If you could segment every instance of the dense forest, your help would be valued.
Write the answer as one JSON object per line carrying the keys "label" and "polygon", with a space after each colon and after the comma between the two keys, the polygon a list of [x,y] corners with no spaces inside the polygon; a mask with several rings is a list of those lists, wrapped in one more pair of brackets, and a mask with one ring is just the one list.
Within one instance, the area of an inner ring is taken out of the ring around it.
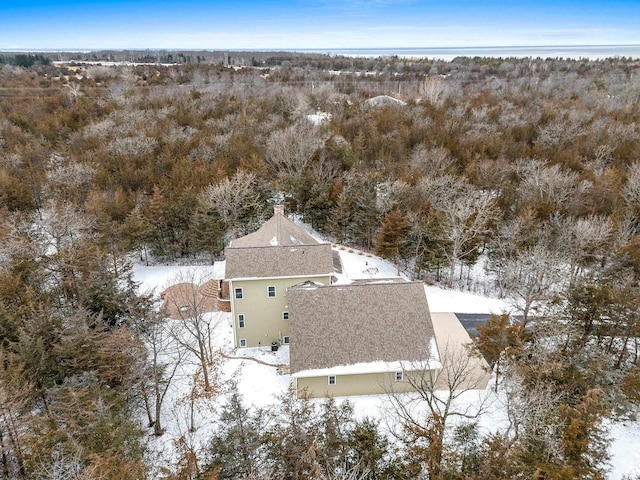
{"label": "dense forest", "polygon": [[[163,459],[159,475],[167,479],[414,479],[606,478],[607,465],[606,421],[636,418],[640,396],[640,62],[624,58],[601,60],[458,58],[450,62],[399,58],[356,59],[317,56],[270,60],[268,66],[236,68],[223,65],[55,66],[43,57],[23,57],[0,68],[0,479],[139,479],[152,477],[146,437],[163,431],[141,423],[169,376],[149,347],[158,318],[151,299],[139,293],[131,275],[131,263],[206,263],[222,257],[227,241],[256,229],[278,202],[333,241],[393,260],[412,279],[513,299],[513,315],[494,316],[480,331],[476,345],[492,365],[505,395],[510,428],[486,436],[475,428],[474,418],[452,423],[453,411],[424,395],[431,414],[417,419],[399,417],[403,428],[389,437],[375,421],[355,419],[349,404],[317,403],[285,396],[270,411],[247,408],[234,386],[214,387],[227,399],[219,413],[220,428],[203,453],[178,443],[175,458]],[[484,281],[477,280],[477,265],[484,265]]]}

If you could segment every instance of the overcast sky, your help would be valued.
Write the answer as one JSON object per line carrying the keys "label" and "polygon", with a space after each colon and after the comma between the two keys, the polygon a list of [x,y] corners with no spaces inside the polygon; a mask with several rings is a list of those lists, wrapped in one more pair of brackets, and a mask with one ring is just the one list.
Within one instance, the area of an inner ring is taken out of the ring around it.
{"label": "overcast sky", "polygon": [[640,0],[548,0],[526,1],[504,0],[441,0],[423,1],[401,0],[336,0],[222,1],[188,0],[178,1],[156,0],[0,0],[0,49],[114,49],[137,48],[203,49],[305,49],[435,47],[476,46],[640,44]]}

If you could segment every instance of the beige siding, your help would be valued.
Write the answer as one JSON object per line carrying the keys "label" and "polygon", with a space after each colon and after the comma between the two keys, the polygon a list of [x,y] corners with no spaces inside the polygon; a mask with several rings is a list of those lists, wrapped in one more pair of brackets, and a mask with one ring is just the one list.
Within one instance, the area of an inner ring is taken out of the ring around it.
{"label": "beige siding", "polygon": [[403,381],[396,381],[396,377],[395,372],[380,373],[349,375],[337,375],[335,385],[329,385],[328,380],[328,376],[297,378],[297,391],[298,397],[302,397],[306,395],[312,398],[323,397],[334,397],[363,395],[382,394],[394,392],[399,393],[409,392],[414,390],[408,380],[408,375],[413,375],[413,379],[421,376],[434,378],[435,372],[405,372]]}
{"label": "beige siding", "polygon": [[[329,275],[320,277],[304,277],[248,280],[230,280],[230,293],[234,326],[235,347],[240,347],[240,339],[246,339],[246,347],[269,346],[273,342],[281,342],[283,337],[289,335],[289,322],[283,319],[283,312],[288,312],[288,304],[286,294],[286,288],[308,280],[327,285],[332,281]],[[238,314],[245,314],[245,328],[239,328],[238,320]],[[272,298],[268,297],[268,286],[276,286],[276,296]],[[235,299],[235,288],[243,288],[243,299]]]}

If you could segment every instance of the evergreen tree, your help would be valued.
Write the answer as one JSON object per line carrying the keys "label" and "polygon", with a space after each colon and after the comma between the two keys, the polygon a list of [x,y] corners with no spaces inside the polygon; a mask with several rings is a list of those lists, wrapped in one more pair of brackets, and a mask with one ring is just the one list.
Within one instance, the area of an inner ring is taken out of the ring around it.
{"label": "evergreen tree", "polygon": [[216,257],[224,250],[225,238],[227,230],[226,226],[222,219],[216,210],[212,208],[208,208],[204,205],[200,204],[193,214],[191,226],[191,237],[193,238],[194,248],[195,252],[206,252],[210,255],[212,263]]}
{"label": "evergreen tree", "polygon": [[218,429],[210,441],[208,449],[208,458],[205,470],[206,474],[214,474],[221,480],[229,480],[243,478],[255,478],[259,475],[262,461],[263,437],[265,426],[264,412],[259,409],[251,411],[243,404],[243,400],[234,381],[231,385],[231,390],[221,411],[218,420]]}
{"label": "evergreen tree", "polygon": [[375,254],[384,258],[394,260],[397,265],[401,259],[407,254],[407,245],[406,236],[409,229],[409,225],[405,215],[398,210],[393,210],[385,215],[381,228],[376,241],[375,250]]}
{"label": "evergreen tree", "polygon": [[492,314],[487,322],[478,327],[478,335],[475,340],[475,344],[480,352],[494,370],[496,377],[496,390],[499,383],[501,359],[505,356],[511,356],[519,353],[525,339],[526,333],[521,323],[512,323],[509,315],[505,313],[500,315]]}

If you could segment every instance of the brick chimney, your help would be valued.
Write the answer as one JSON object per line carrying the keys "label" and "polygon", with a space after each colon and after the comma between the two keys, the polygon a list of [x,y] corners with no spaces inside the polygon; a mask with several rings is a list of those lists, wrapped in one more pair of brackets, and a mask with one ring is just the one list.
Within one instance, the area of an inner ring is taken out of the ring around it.
{"label": "brick chimney", "polygon": [[274,205],[274,216],[277,215],[284,215],[284,209],[285,209],[284,205]]}

